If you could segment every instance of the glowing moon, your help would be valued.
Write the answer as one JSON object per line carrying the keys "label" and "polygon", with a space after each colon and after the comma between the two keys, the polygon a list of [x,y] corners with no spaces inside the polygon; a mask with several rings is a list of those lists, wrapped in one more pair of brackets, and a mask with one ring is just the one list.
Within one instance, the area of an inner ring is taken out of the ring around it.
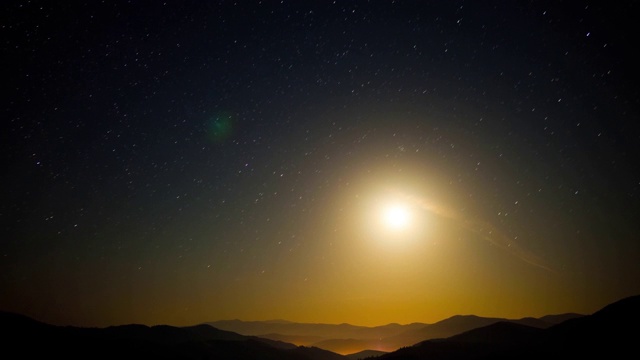
{"label": "glowing moon", "polygon": [[393,205],[385,208],[382,215],[383,220],[385,225],[390,228],[394,230],[401,230],[406,228],[410,225],[411,215],[407,208],[401,205]]}

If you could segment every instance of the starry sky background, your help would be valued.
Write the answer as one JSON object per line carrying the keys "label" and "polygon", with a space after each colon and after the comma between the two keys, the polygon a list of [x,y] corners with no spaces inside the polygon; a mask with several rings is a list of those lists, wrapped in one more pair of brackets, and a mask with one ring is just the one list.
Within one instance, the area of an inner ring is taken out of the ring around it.
{"label": "starry sky background", "polygon": [[[130,323],[185,325],[222,319],[260,320],[282,318],[295,321],[376,325],[392,322],[434,322],[459,313],[510,318],[566,312],[590,313],[615,300],[640,293],[640,139],[638,129],[640,98],[636,41],[638,2],[593,3],[586,1],[242,1],[74,2],[10,1],[1,3],[2,86],[2,183],[0,209],[0,308],[57,324],[100,326]],[[385,234],[372,214],[378,201],[392,192],[414,199],[412,235]],[[505,248],[485,239],[473,224],[484,224],[508,240]],[[545,266],[528,262],[510,246],[535,254]],[[446,217],[415,204],[447,208],[457,215]]]}

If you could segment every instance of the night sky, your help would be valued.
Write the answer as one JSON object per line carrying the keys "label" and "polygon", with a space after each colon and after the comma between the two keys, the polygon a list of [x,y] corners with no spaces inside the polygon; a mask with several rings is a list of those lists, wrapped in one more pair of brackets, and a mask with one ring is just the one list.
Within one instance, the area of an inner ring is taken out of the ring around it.
{"label": "night sky", "polygon": [[[591,313],[620,298],[640,293],[640,71],[636,37],[639,2],[527,1],[129,1],[86,2],[6,1],[1,6],[2,88],[2,181],[0,209],[0,308],[59,325],[104,326],[130,323],[184,325],[223,319],[262,320],[271,319],[364,325],[438,321],[458,313],[513,318],[570,312]],[[383,215],[395,205],[403,218],[387,219]]]}

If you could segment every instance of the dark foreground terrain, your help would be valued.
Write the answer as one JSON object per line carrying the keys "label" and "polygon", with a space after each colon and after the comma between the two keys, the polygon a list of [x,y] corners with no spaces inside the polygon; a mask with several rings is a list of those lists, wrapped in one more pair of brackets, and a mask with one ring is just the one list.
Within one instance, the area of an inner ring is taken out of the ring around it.
{"label": "dark foreground terrain", "polygon": [[[0,330],[2,334],[2,357],[80,359],[248,359],[319,360],[348,359],[347,357],[314,347],[308,347],[220,330],[208,325],[188,327],[129,325],[100,328],[63,327],[46,324],[21,315],[10,313],[0,313]],[[636,343],[638,336],[637,326],[640,321],[640,296],[633,296],[611,304],[591,315],[574,318],[544,329],[513,322],[498,322],[443,339],[432,339],[380,356],[375,359],[428,359],[432,360],[453,359],[541,359],[593,357],[608,358],[640,358],[640,351]]]}
{"label": "dark foreground terrain", "polygon": [[376,359],[428,359],[432,360],[457,359],[556,359],[569,358],[573,359],[590,358],[612,359],[625,358],[640,358],[640,349],[637,345],[638,335],[637,325],[640,318],[640,296],[626,298],[605,307],[592,315],[571,319],[546,329],[541,329],[516,323],[500,322],[444,339],[425,341],[382,356]]}

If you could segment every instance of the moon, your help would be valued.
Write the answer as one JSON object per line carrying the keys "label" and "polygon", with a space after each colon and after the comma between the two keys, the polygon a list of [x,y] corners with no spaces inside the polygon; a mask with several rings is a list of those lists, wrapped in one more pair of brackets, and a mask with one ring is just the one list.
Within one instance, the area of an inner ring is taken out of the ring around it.
{"label": "moon", "polygon": [[409,227],[411,220],[411,213],[407,207],[399,204],[393,204],[395,205],[390,205],[384,208],[382,214],[382,219],[385,226],[392,230],[400,231],[405,229]]}

